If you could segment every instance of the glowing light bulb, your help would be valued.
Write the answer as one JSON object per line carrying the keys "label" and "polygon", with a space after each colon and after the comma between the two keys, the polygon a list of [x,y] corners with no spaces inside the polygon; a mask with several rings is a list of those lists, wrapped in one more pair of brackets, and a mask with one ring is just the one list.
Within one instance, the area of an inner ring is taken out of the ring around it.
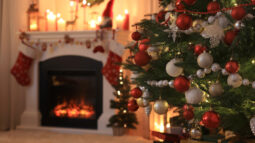
{"label": "glowing light bulb", "polygon": [[121,93],[118,89],[117,94],[120,95],[121,95]]}

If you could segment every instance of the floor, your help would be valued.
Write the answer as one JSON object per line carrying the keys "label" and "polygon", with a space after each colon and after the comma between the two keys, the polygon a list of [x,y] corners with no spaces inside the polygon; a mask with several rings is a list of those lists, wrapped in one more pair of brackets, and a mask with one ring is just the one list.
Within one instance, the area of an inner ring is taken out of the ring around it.
{"label": "floor", "polygon": [[4,132],[0,132],[0,143],[151,143],[153,142],[139,137],[129,136],[116,137],[104,135],[86,134],[69,134],[59,133],[46,131],[18,130],[14,130],[16,131]]}

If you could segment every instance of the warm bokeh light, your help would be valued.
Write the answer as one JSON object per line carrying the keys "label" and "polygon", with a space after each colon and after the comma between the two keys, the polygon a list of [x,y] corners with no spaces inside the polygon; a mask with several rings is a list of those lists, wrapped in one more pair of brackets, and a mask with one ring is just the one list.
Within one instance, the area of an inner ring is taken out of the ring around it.
{"label": "warm bokeh light", "polygon": [[92,27],[92,29],[96,28],[97,25],[95,20],[91,20],[89,23],[91,29]]}
{"label": "warm bokeh light", "polygon": [[74,5],[74,1],[70,1],[70,6],[73,7]]}
{"label": "warm bokeh light", "polygon": [[36,30],[37,30],[38,26],[37,23],[34,23],[30,24],[30,29],[31,31]]}
{"label": "warm bokeh light", "polygon": [[56,19],[56,15],[52,12],[49,12],[48,16],[47,14],[47,19],[51,20],[55,20]]}
{"label": "warm bokeh light", "polygon": [[57,17],[60,18],[61,16],[61,14],[59,13],[57,13]]}
{"label": "warm bokeh light", "polygon": [[116,18],[117,21],[123,21],[124,19],[124,17],[120,14],[118,14],[118,16]]}
{"label": "warm bokeh light", "polygon": [[102,21],[102,17],[100,15],[98,18],[98,23],[99,25]]}
{"label": "warm bokeh light", "polygon": [[87,0],[83,0],[82,4],[83,2],[83,5],[85,5],[87,4]]}
{"label": "warm bokeh light", "polygon": [[125,14],[128,14],[129,13],[127,9],[125,9]]}

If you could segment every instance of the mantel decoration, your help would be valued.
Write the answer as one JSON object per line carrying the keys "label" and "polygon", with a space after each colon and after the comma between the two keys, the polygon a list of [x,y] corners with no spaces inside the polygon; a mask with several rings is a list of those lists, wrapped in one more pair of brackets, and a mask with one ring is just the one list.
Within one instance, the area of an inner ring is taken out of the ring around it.
{"label": "mantel decoration", "polygon": [[29,7],[29,9],[27,11],[28,20],[27,18],[28,27],[28,31],[38,31],[40,30],[39,27],[40,29],[39,22],[40,17],[39,13],[38,4],[33,2]]}

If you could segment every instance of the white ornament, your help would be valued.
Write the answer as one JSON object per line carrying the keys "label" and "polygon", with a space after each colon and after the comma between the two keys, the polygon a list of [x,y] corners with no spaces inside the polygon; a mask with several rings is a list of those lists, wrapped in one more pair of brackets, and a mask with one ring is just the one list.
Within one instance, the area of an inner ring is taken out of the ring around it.
{"label": "white ornament", "polygon": [[163,80],[163,86],[168,86],[168,81],[167,80]]}
{"label": "white ornament", "polygon": [[244,25],[241,21],[237,21],[234,25],[235,28],[239,30],[243,27],[244,27]]}
{"label": "white ornament", "polygon": [[169,106],[168,102],[164,100],[158,100],[154,103],[153,108],[156,113],[161,115],[162,114],[166,114],[168,110]]}
{"label": "white ornament", "polygon": [[214,72],[218,72],[221,68],[219,64],[218,63],[214,63],[211,68],[212,71]]}
{"label": "white ornament", "polygon": [[229,74],[226,69],[222,69],[222,74],[226,76],[226,75],[230,75]]}
{"label": "white ornament", "polygon": [[169,81],[168,85],[169,83],[169,87],[174,88],[174,80],[170,80],[172,81]]}
{"label": "white ornament", "polygon": [[253,82],[252,83],[252,88],[254,88],[255,90],[255,81]]}
{"label": "white ornament", "polygon": [[215,19],[215,17],[214,16],[210,16],[208,19],[208,23],[213,23]]}
{"label": "white ornament", "polygon": [[221,85],[220,83],[214,83],[216,84],[212,84],[209,88],[209,92],[211,96],[217,96],[221,95],[224,91],[224,90]]}
{"label": "white ornament", "polygon": [[205,74],[210,74],[211,73],[211,69],[209,68],[205,68],[207,69],[204,69]]}
{"label": "white ornament", "polygon": [[181,67],[176,66],[175,64],[182,62],[182,59],[179,59],[175,58],[173,59],[167,63],[166,67],[166,71],[169,76],[173,77],[177,77],[182,74],[183,70],[183,68]]}
{"label": "white ornament", "polygon": [[205,72],[201,69],[199,69],[196,73],[197,77],[202,78],[206,77],[205,76]]}
{"label": "white ornament", "polygon": [[223,15],[219,17],[218,20],[219,24],[222,28],[226,28],[228,26],[229,22],[229,20]]}
{"label": "white ornament", "polygon": [[248,79],[244,79],[242,83],[243,83],[244,86],[248,86],[250,83],[250,81]]}
{"label": "white ornament", "polygon": [[255,117],[253,117],[250,121],[250,127],[253,134],[255,137]]}
{"label": "white ornament", "polygon": [[242,77],[237,73],[233,74],[230,74],[228,77],[227,81],[228,85],[234,87],[232,88],[237,88],[241,86],[242,84]]}
{"label": "white ornament", "polygon": [[200,54],[197,59],[197,61],[198,65],[202,68],[210,68],[213,63],[213,58],[209,53],[205,52],[201,54]]}
{"label": "white ornament", "polygon": [[185,94],[186,100],[188,104],[198,104],[202,101],[202,97],[203,93],[201,90],[202,89],[196,88],[190,88],[189,90],[185,92]]}

